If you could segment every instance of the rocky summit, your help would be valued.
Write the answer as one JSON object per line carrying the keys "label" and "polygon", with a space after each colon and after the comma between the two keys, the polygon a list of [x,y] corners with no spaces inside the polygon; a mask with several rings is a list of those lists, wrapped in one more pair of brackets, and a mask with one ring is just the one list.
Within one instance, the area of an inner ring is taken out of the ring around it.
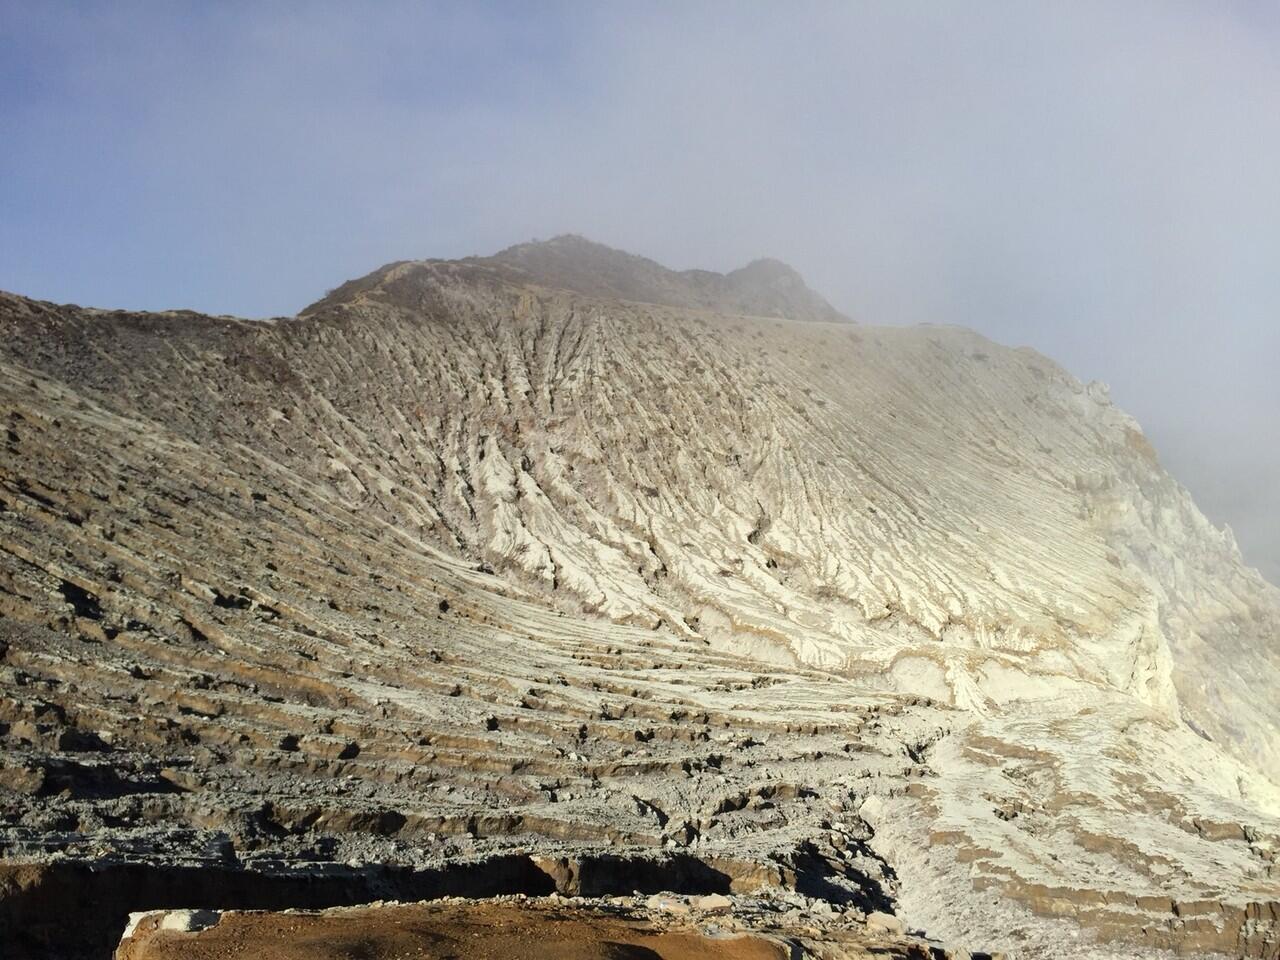
{"label": "rocky summit", "polygon": [[[268,914],[215,912],[346,907],[378,900],[414,901],[423,930],[483,896],[493,916],[574,916],[585,957],[604,933],[667,956],[1129,957],[1174,954],[1280,958],[1280,591],[1243,563],[1230,533],[1207,522],[1130,417],[1046,358],[951,326],[873,327],[844,318],[783,264],[765,259],[728,274],[674,270],[573,236],[476,259],[398,262],[341,286],[296,317],[256,322],[187,312],[127,313],[0,296],[0,936],[4,956],[111,957],[132,913],[183,908],[187,914],[135,917],[120,956],[226,956],[200,938],[329,937],[349,914],[376,933],[378,913],[328,911],[282,926]],[[732,949],[707,933],[707,916],[738,931]],[[225,920],[192,928],[193,910]]]}

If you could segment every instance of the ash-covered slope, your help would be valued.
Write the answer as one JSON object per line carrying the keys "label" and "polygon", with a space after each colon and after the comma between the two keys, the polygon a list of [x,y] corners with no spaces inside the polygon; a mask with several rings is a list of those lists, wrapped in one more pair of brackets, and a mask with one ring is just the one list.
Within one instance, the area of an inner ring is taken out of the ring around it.
{"label": "ash-covered slope", "polygon": [[[1261,695],[1252,673],[1260,663],[1280,667],[1280,593],[1243,565],[1229,535],[1213,529],[1163,470],[1136,423],[1110,405],[1103,387],[1082,385],[1030,350],[1007,350],[959,329],[801,328],[743,317],[734,322],[616,304],[611,298],[690,307],[704,305],[697,291],[733,288],[735,274],[690,290],[657,264],[572,237],[513,248],[489,260],[396,264],[305,312],[340,326],[408,322],[457,320],[500,337],[498,343],[467,343],[467,329],[454,334],[466,357],[428,388],[450,406],[500,403],[510,421],[536,423],[532,436],[490,431],[484,416],[440,420],[428,442],[452,453],[451,470],[486,477],[490,503],[478,512],[471,496],[449,497],[447,469],[436,471],[431,513],[449,518],[454,545],[576,594],[593,612],[680,629],[692,615],[699,633],[741,650],[829,667],[872,656],[955,701],[1024,696],[1003,672],[993,684],[970,667],[994,661],[1033,676],[1041,667],[1114,686],[1183,719],[1262,771],[1280,769],[1280,698]],[[822,318],[825,305],[784,266],[791,296],[777,304],[713,293],[704,302],[716,311]],[[942,641],[922,658],[900,663],[903,644]],[[362,492],[393,515],[405,509],[396,497],[380,497],[375,486]],[[525,284],[581,293],[530,299]],[[468,374],[488,376],[488,395],[471,395]],[[562,440],[588,461],[581,465],[555,448]],[[532,509],[505,511],[506,493]],[[400,409],[410,398],[375,399]],[[586,470],[563,484],[566,468]],[[387,385],[417,387],[412,377]]]}
{"label": "ash-covered slope", "polygon": [[[1112,941],[1272,956],[1280,943],[1280,795],[1266,774],[1280,766],[1280,592],[1252,572],[1165,472],[1133,420],[1042,357],[951,328],[882,329],[849,324],[783,266],[765,261],[728,275],[674,272],[574,237],[478,259],[396,263],[338,289],[295,319],[255,323],[182,314],[136,315],[0,299],[0,393],[9,430],[0,490],[0,593],[8,757],[0,778],[10,859],[63,850],[63,870],[105,854],[129,869],[188,862],[263,878],[278,864],[347,863],[347,891],[416,893],[479,862],[512,885],[731,884],[736,891],[790,886],[849,911],[896,905],[928,933],[994,946]],[[648,855],[644,883],[600,865]],[[417,880],[392,880],[361,863],[400,864]]]}

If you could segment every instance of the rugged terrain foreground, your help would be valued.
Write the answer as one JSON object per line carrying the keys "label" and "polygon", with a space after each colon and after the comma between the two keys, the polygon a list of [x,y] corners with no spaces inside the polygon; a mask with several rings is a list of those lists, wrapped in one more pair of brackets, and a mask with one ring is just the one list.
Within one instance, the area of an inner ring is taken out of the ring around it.
{"label": "rugged terrain foreground", "polygon": [[1280,954],[1280,598],[1164,471],[1135,421],[1044,358],[952,327],[876,328],[843,319],[784,265],[764,260],[730,274],[680,273],[570,236],[474,260],[396,263],[343,286],[295,318],[256,322],[186,313],[132,314],[0,297],[0,937],[10,956],[110,957],[132,912],[162,908],[277,909],[504,895],[584,897],[730,894],[795,925],[855,931],[873,913],[896,915],[904,932],[935,947],[1038,957]]}
{"label": "rugged terrain foreground", "polygon": [[775,902],[711,895],[686,898],[673,895],[605,899],[508,897],[483,900],[440,899],[417,904],[379,904],[322,911],[251,912],[164,911],[133,915],[116,954],[116,960],[225,960],[232,957],[283,960],[390,960],[394,958],[493,960],[785,960],[806,956],[837,960],[950,960],[963,956],[904,934],[893,917],[873,914],[868,923],[842,922],[830,910],[822,917],[807,916],[796,908],[780,913]]}

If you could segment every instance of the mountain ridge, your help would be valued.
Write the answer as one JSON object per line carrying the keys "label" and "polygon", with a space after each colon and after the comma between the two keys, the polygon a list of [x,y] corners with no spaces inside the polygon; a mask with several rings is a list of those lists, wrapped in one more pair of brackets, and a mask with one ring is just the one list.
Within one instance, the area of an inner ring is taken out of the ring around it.
{"label": "mountain ridge", "polygon": [[1274,683],[1280,598],[1162,468],[1134,420],[1035,351],[1004,348],[962,328],[797,322],[737,311],[743,294],[791,273],[759,265],[721,309],[619,298],[616,277],[586,283],[541,247],[499,258],[395,263],[345,286],[298,316],[274,323],[88,310],[0,296],[0,390],[7,430],[0,480],[0,713],[17,747],[0,765],[0,843],[45,883],[97,857],[160,877],[183,863],[230,864],[258,884],[276,862],[303,871],[339,861],[444,871],[526,855],[528,876],[570,892],[593,870],[604,887],[643,868],[656,884],[688,883],[693,860],[742,891],[804,886],[851,915],[888,904],[951,942],[1050,949],[1082,931],[1101,957],[1113,943],[1266,956],[1279,944],[1280,790],[1266,775],[1280,763]]}
{"label": "mountain ridge", "polygon": [[329,295],[299,311],[299,316],[310,315],[419,272],[429,272],[434,269],[473,270],[490,277],[570,291],[604,300],[621,300],[736,314],[831,322],[852,322],[809,288],[794,269],[778,260],[763,257],[726,274],[705,270],[673,271],[647,258],[621,251],[571,233],[543,241],[534,241],[511,246],[490,257],[469,257],[458,260],[394,261],[334,290]]}

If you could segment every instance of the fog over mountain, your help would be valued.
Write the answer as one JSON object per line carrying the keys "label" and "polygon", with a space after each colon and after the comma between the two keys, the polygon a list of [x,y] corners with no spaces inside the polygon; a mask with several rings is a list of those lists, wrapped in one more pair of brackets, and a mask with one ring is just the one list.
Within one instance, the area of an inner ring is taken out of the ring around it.
{"label": "fog over mountain", "polygon": [[1280,445],[1276,445],[1280,216],[1277,13],[1265,3],[878,4],[720,5],[609,9],[579,5],[380,4],[374,13],[341,4],[263,10],[259,6],[121,3],[91,11],[11,0],[0,5],[0,208],[0,288],[55,301],[157,309],[179,306],[251,316],[293,313],[333,282],[396,259],[491,252],[514,241],[575,231],[680,268],[731,269],[765,255],[793,264],[843,312],[878,324],[961,323],[1009,345],[1032,345],[1084,380],[1101,379],[1145,427],[1165,461],[1217,523],[1230,522],[1249,561],[1280,581]]}

